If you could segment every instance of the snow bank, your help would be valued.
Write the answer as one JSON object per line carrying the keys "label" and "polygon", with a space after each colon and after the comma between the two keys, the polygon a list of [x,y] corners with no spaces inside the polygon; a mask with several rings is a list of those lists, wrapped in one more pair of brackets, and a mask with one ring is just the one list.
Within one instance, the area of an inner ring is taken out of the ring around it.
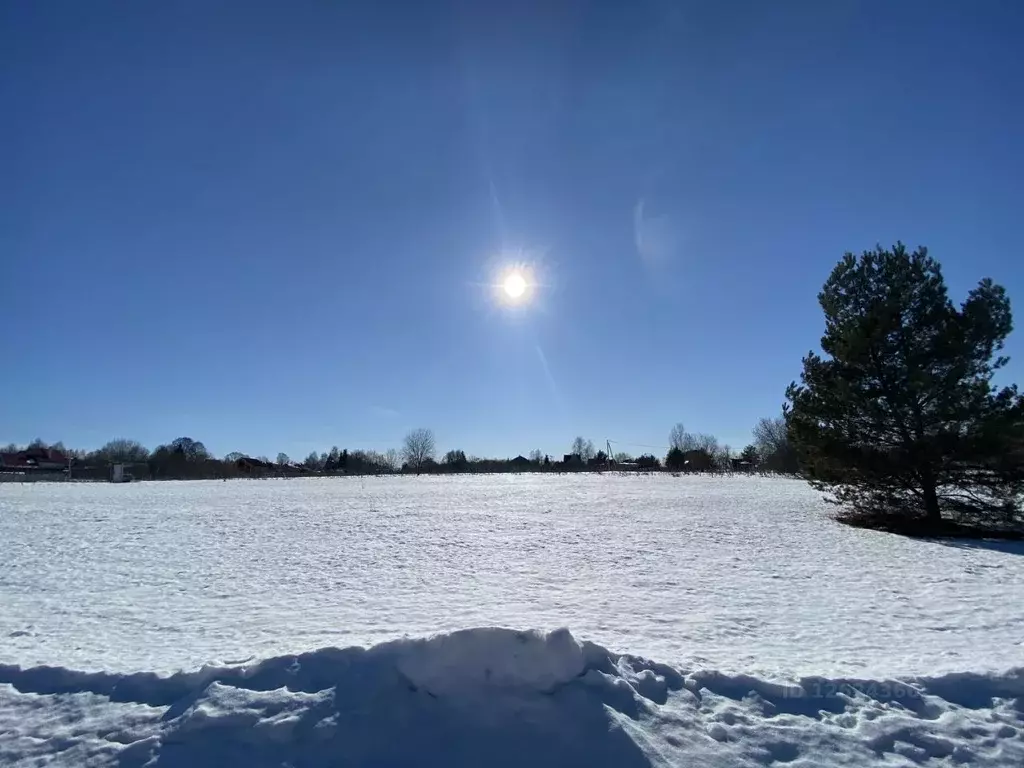
{"label": "snow bank", "polygon": [[481,628],[439,635],[426,641],[400,642],[395,647],[400,650],[397,666],[412,682],[434,693],[456,694],[469,688],[484,686],[547,692],[580,676],[585,669],[582,648],[567,630],[562,629],[546,635],[495,628]]}
{"label": "snow bank", "polygon": [[150,674],[84,673],[57,667],[0,666],[0,765],[189,766],[437,766],[640,766],[661,765],[754,766],[781,763],[808,766],[917,765],[936,759],[947,765],[1024,766],[1024,669],[1001,674],[958,674],[901,681],[811,678],[782,682],[703,669],[682,670],[577,641],[567,630],[542,634],[487,627],[363,648],[327,649],[240,666],[209,667],[166,677]]}

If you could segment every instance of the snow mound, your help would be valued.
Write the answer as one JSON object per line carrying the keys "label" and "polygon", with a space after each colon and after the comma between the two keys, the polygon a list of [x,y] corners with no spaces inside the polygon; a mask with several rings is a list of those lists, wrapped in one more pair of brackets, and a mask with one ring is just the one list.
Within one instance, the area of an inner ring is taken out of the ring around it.
{"label": "snow mound", "polygon": [[583,648],[567,630],[561,629],[546,635],[533,632],[517,632],[495,627],[457,631],[420,641],[399,641],[395,649],[400,651],[398,669],[414,683],[432,692],[449,694],[482,686],[550,692],[557,686],[580,676],[584,670]]}
{"label": "snow mound", "polygon": [[563,766],[649,766],[656,765],[759,766],[784,763],[796,766],[963,764],[986,766],[1024,766],[1024,669],[994,675],[965,673],[907,680],[805,678],[780,681],[703,669],[683,670],[578,641],[566,630],[544,633],[485,628],[386,643],[369,648],[327,649],[237,666],[212,666],[168,676],[75,671],[57,667],[0,666],[0,765],[185,766],[195,768],[224,765],[268,766]]}

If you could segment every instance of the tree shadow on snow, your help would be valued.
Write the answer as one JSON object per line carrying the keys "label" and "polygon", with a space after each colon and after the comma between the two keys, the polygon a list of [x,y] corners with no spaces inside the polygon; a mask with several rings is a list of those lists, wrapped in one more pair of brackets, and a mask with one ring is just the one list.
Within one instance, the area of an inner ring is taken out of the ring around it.
{"label": "tree shadow on snow", "polygon": [[614,722],[605,704],[635,718],[637,713],[611,691],[577,678],[546,692],[479,685],[457,693],[435,693],[410,682],[389,658],[350,648],[318,667],[324,657],[302,657],[301,674],[285,675],[284,660],[245,679],[221,680],[187,696],[168,708],[160,738],[134,744],[120,753],[121,768],[156,766],[160,768],[201,768],[228,765],[304,768],[332,765],[361,766],[552,766],[579,765],[645,768],[651,764],[634,741]]}
{"label": "tree shadow on snow", "polygon": [[984,527],[945,520],[934,522],[919,518],[885,514],[858,513],[847,511],[836,515],[835,520],[851,527],[878,531],[907,537],[916,540],[961,549],[985,549],[1017,555],[1024,555],[1024,532],[1018,527],[1002,527],[998,525]]}
{"label": "tree shadow on snow", "polygon": [[1020,556],[1024,556],[1024,541],[1000,539],[970,538],[932,538],[927,540],[948,547],[967,550],[982,549],[1006,553]]}

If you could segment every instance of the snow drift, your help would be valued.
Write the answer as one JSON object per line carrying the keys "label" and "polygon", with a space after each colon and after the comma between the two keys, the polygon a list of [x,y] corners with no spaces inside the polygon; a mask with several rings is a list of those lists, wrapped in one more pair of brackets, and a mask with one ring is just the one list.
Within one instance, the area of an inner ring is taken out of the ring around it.
{"label": "snow drift", "polygon": [[74,671],[59,667],[0,666],[0,765],[248,766],[430,766],[699,765],[707,766],[923,764],[934,758],[949,764],[1024,766],[1024,669],[999,675],[959,674],[902,681],[812,678],[781,682],[702,669],[678,669],[578,641],[566,629],[547,634],[486,627],[362,648],[328,649],[237,666],[209,667],[168,676]]}

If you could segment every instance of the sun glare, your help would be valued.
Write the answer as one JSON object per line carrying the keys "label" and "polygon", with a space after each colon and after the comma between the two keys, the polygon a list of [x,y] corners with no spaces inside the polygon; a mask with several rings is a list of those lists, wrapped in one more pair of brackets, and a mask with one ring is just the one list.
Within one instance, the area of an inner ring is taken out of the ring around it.
{"label": "sun glare", "polygon": [[526,307],[534,302],[539,286],[532,265],[526,262],[509,259],[493,274],[493,281],[489,285],[494,300],[497,304],[510,309],[518,309]]}
{"label": "sun glare", "polygon": [[502,287],[505,294],[508,298],[515,300],[520,299],[525,293],[527,288],[527,284],[526,280],[521,273],[514,271],[507,275],[503,280]]}

